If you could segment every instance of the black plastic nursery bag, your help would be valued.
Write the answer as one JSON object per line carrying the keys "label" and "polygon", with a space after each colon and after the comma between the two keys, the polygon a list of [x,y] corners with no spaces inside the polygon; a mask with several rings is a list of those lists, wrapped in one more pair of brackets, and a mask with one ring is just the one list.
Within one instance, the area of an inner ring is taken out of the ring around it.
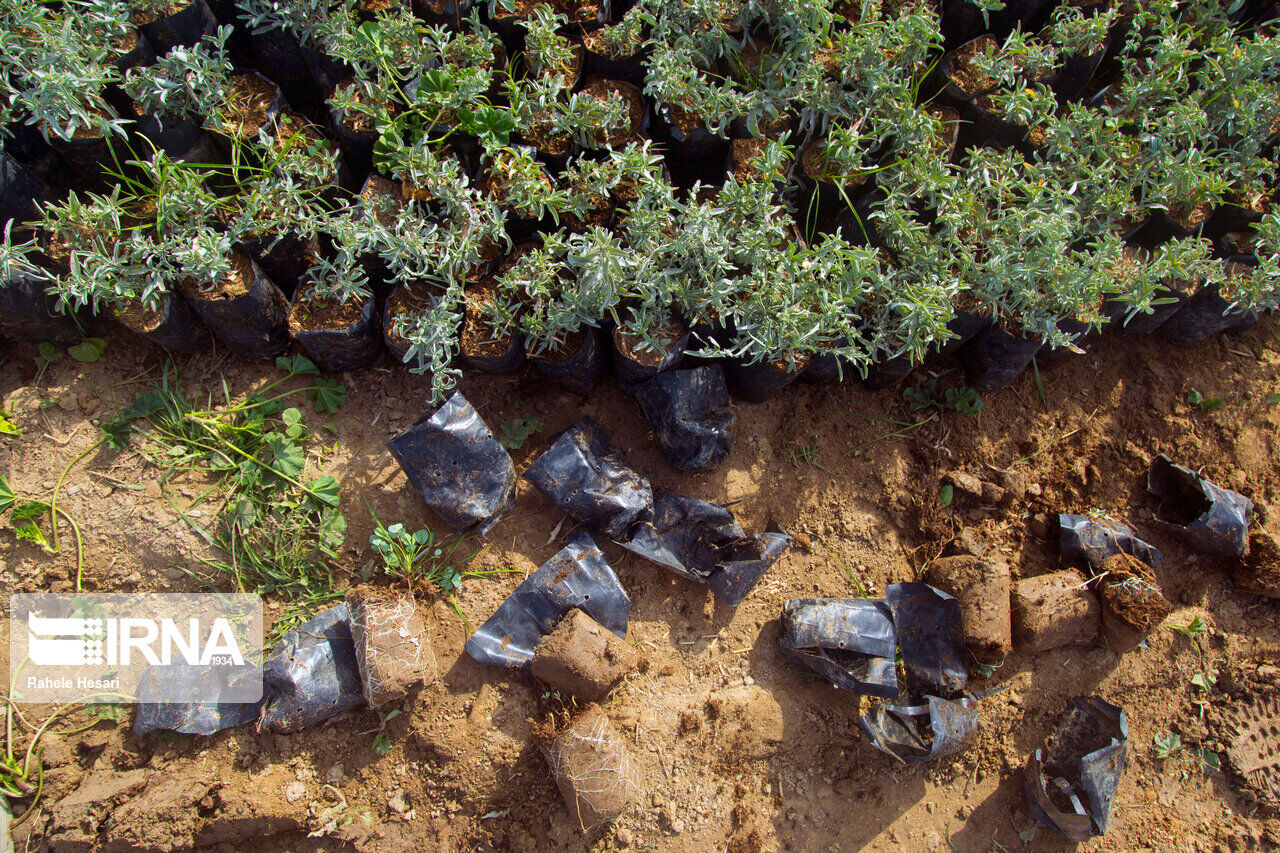
{"label": "black plastic nursery bag", "polygon": [[1040,822],[1072,842],[1081,842],[1107,832],[1113,804],[1125,763],[1128,734],[1127,719],[1124,710],[1097,697],[1077,697],[1071,701],[1062,715],[1048,750],[1037,749],[1029,758],[1025,768],[1024,779],[1031,811]]}
{"label": "black plastic nursery bag", "polygon": [[631,602],[612,569],[590,535],[580,532],[571,537],[567,545],[520,584],[465,644],[469,656],[482,663],[505,667],[526,668],[533,659],[535,646],[571,610],[578,608],[619,637],[625,637]]}
{"label": "black plastic nursery bag", "polygon": [[836,686],[854,693],[893,699],[898,695],[895,661],[897,642],[892,616],[888,606],[883,600],[863,599],[793,599],[785,602],[781,619],[780,647],[786,657],[822,675]]}
{"label": "black plastic nursery bag", "polygon": [[974,700],[967,697],[948,701],[935,696],[924,696],[925,704],[909,706],[881,703],[859,719],[860,724],[875,747],[906,764],[917,764],[955,752],[964,747],[977,728],[979,720]]}
{"label": "black plastic nursery bag", "polygon": [[659,363],[655,366],[642,363],[625,354],[617,343],[617,331],[613,337],[613,358],[614,372],[621,388],[629,391],[637,385],[671,369],[682,359],[691,336],[687,333],[671,344],[670,348],[665,351]]}
{"label": "black plastic nursery bag", "polygon": [[349,608],[344,602],[318,614],[296,629],[285,634],[265,661],[263,666],[264,688],[268,697],[262,725],[273,732],[290,733],[337,715],[362,703],[364,696],[351,629]]}
{"label": "black plastic nursery bag", "polygon": [[311,360],[324,371],[333,372],[357,369],[369,365],[380,356],[383,348],[383,337],[379,319],[376,315],[375,299],[369,298],[362,303],[359,317],[343,329],[296,329],[293,335]]}
{"label": "black plastic nursery bag", "polygon": [[622,540],[636,521],[651,517],[654,503],[652,491],[648,480],[628,464],[619,452],[589,417],[585,417],[559,435],[551,445],[523,475],[560,508],[593,531]]}
{"label": "black plastic nursery bag", "polygon": [[213,339],[210,331],[180,293],[172,290],[165,295],[159,311],[155,315],[145,312],[116,312],[117,319],[129,329],[171,351],[185,353],[203,352],[211,347]]}
{"label": "black plastic nursery bag", "polygon": [[960,606],[955,598],[925,583],[912,582],[887,585],[885,589],[885,598],[892,613],[909,689],[918,694],[953,698],[962,693],[968,680],[967,655]]}
{"label": "black plastic nursery bag", "polygon": [[512,460],[473,407],[460,392],[455,392],[443,405],[390,440],[387,446],[425,502],[457,531],[485,533],[514,505],[515,472]]}
{"label": "black plastic nursery bag", "polygon": [[1162,553],[1153,546],[1137,537],[1130,527],[1102,513],[1087,516],[1062,513],[1057,515],[1061,555],[1064,561],[1071,562],[1085,561],[1095,569],[1111,556],[1122,553],[1133,556],[1152,567],[1162,559]]}
{"label": "black plastic nursery bag", "polygon": [[289,303],[275,283],[264,274],[257,264],[250,261],[251,273],[247,291],[233,297],[207,296],[194,288],[185,288],[184,294],[194,311],[220,341],[241,358],[258,361],[271,361],[288,349],[290,340],[288,325]]}
{"label": "black plastic nursery bag", "polygon": [[56,300],[46,292],[52,282],[45,273],[35,270],[21,270],[16,268],[9,271],[5,279],[0,279],[0,335],[12,340],[37,343],[45,341],[62,344],[79,342],[84,336],[75,316],[56,313]]}
{"label": "black plastic nursery bag", "polygon": [[600,378],[604,375],[606,363],[606,352],[600,341],[600,331],[592,327],[584,327],[581,347],[570,353],[560,353],[558,359],[544,355],[531,359],[541,372],[570,390],[586,395],[593,391]]}
{"label": "black plastic nursery bag", "polygon": [[[177,665],[151,667],[139,685],[137,709],[134,724],[134,735],[144,735],[156,729],[189,734],[210,735],[217,731],[259,720],[265,699],[257,702],[217,702],[216,698],[228,686],[221,682],[227,672],[238,680],[262,679],[262,671],[258,669],[248,672],[235,668]],[[188,697],[188,702],[150,701],[152,696],[175,696]]]}
{"label": "black plastic nursery bag", "polygon": [[1174,463],[1168,456],[1161,454],[1152,461],[1148,475],[1148,490],[1161,501],[1156,517],[1158,521],[1179,531],[1196,549],[1207,553],[1226,556],[1243,556],[1248,548],[1249,517],[1253,510],[1253,501],[1238,493],[1219,487],[1197,472]]}
{"label": "black plastic nursery bag", "polygon": [[660,373],[632,389],[664,455],[673,467],[686,471],[703,471],[712,469],[723,461],[731,448],[736,415],[731,407],[722,369],[718,364],[693,369]]}

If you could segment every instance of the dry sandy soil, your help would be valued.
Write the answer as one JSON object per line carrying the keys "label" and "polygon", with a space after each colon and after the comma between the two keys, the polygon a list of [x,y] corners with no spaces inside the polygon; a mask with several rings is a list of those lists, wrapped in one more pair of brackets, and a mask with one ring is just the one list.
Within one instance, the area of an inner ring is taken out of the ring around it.
{"label": "dry sandy soil", "polygon": [[[409,850],[915,850],[1004,851],[1072,848],[1030,818],[1020,776],[1026,754],[1044,742],[1069,698],[1093,692],[1127,709],[1132,739],[1109,834],[1078,846],[1085,850],[1255,850],[1280,845],[1280,828],[1267,804],[1272,769],[1252,779],[1201,771],[1191,747],[1222,750],[1229,719],[1252,714],[1278,726],[1280,603],[1235,589],[1228,563],[1197,556],[1153,522],[1155,503],[1144,489],[1148,461],[1160,451],[1255,500],[1260,525],[1280,535],[1280,472],[1276,464],[1280,347],[1274,320],[1181,350],[1150,339],[1104,338],[1089,353],[1041,368],[1043,398],[1031,373],[994,395],[976,417],[950,413],[902,436],[880,438],[911,418],[898,389],[799,385],[767,404],[740,404],[733,453],[718,471],[691,477],[666,465],[635,403],[609,384],[584,401],[536,375],[466,378],[462,389],[493,428],[521,413],[542,417],[547,428],[513,455],[522,471],[562,428],[588,413],[654,484],[704,499],[731,502],[748,532],[774,526],[796,535],[796,545],[735,612],[714,603],[707,592],[607,543],[602,546],[634,603],[630,632],[649,665],[616,690],[604,708],[638,756],[646,792],[643,803],[608,829],[586,836],[571,821],[533,738],[534,725],[559,708],[531,677],[481,666],[462,653],[465,625],[443,600],[432,604],[430,631],[440,679],[412,694],[387,728],[394,746],[381,757],[372,746],[379,715],[359,709],[290,737],[237,728],[212,737],[133,737],[127,724],[102,723],[74,736],[47,738],[45,795],[37,812],[15,829],[18,849]],[[1100,646],[1014,654],[971,689],[1008,688],[982,701],[980,731],[967,751],[918,767],[903,767],[870,746],[857,725],[859,701],[784,661],[777,646],[779,608],[788,597],[857,595],[851,576],[876,593],[941,554],[984,552],[1008,559],[1018,578],[1054,571],[1061,563],[1043,522],[1049,512],[1106,509],[1166,552],[1155,574],[1177,609],[1139,650],[1120,656]],[[76,467],[64,488],[64,505],[85,526],[86,590],[200,590],[186,571],[206,548],[177,515],[204,491],[196,481],[157,482],[159,471],[135,453],[100,449]],[[163,353],[120,334],[97,364],[57,361],[36,385],[33,349],[17,348],[0,369],[0,400],[25,434],[0,440],[0,468],[24,494],[47,498],[63,465],[98,439],[96,424],[123,408],[159,374]],[[421,379],[386,366],[344,377],[351,399],[336,416],[305,415],[320,436],[307,471],[337,476],[351,527],[334,582],[341,589],[374,571],[367,500],[383,521],[446,530],[411,490],[383,443],[425,410]],[[471,568],[519,570],[466,583],[457,601],[472,626],[484,621],[520,580],[559,548],[573,526],[524,481],[517,508],[486,536]],[[0,529],[4,587],[14,591],[69,590],[73,564],[64,556],[49,557]],[[278,375],[275,370],[208,354],[178,365],[185,389],[212,389],[221,374],[240,395]],[[938,506],[939,483],[957,471],[989,484],[986,500],[958,492],[948,509]],[[1155,759],[1152,738],[1176,731],[1188,747],[1170,760]],[[1199,615],[1210,628],[1198,645],[1170,629]],[[1220,676],[1208,693],[1191,686],[1203,654]],[[1184,402],[1192,388],[1222,401],[1218,410],[1200,414]],[[218,507],[207,497],[194,508],[208,520]],[[954,368],[941,377],[942,386],[963,381]],[[817,446],[809,465],[796,449]]]}

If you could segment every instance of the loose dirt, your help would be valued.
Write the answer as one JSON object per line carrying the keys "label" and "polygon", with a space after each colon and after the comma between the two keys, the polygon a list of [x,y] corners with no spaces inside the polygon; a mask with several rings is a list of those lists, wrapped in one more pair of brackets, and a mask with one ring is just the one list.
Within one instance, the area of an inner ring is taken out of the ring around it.
{"label": "loose dirt", "polygon": [[[456,601],[466,624],[444,600],[422,599],[426,631],[441,677],[385,708],[403,711],[384,723],[390,751],[374,750],[379,714],[364,707],[289,737],[258,733],[250,725],[208,737],[133,737],[126,722],[47,738],[44,798],[37,813],[17,827],[18,849],[135,849],[437,851],[736,850],[1069,850],[1028,815],[1021,773],[1027,753],[1044,743],[1071,697],[1092,692],[1127,709],[1131,741],[1109,833],[1078,850],[1257,850],[1280,842],[1270,788],[1233,747],[1237,725],[1264,719],[1254,738],[1275,738],[1280,603],[1234,587],[1231,561],[1197,556],[1153,519],[1157,504],[1145,493],[1146,466],[1161,451],[1257,504],[1257,527],[1279,534],[1277,449],[1280,337],[1268,319],[1239,337],[1220,336],[1183,350],[1146,338],[1112,337],[995,393],[978,415],[910,413],[897,389],[795,385],[767,404],[739,404],[736,443],[716,471],[689,476],[666,465],[634,401],[607,383],[587,399],[565,392],[531,368],[514,377],[466,376],[461,388],[492,428],[521,415],[541,417],[547,428],[512,455],[526,469],[556,433],[589,414],[655,486],[733,505],[748,532],[778,526],[798,541],[735,612],[716,604],[705,590],[602,541],[601,545],[633,602],[629,637],[649,665],[625,679],[602,706],[644,779],[639,803],[610,827],[585,835],[565,806],[532,730],[565,708],[527,675],[480,666],[462,652],[463,641],[528,573],[562,547],[573,526],[526,482],[519,483],[517,508],[474,545],[484,547],[468,568],[518,570],[465,581]],[[1016,581],[1062,568],[1045,516],[1094,508],[1110,513],[1165,552],[1155,580],[1176,609],[1138,648],[1121,656],[1097,644],[1030,654],[1018,646],[998,667],[975,671],[971,689],[1006,688],[980,702],[981,726],[967,751],[920,767],[904,768],[871,747],[856,725],[859,702],[784,660],[777,647],[779,611],[786,598],[879,594],[887,583],[912,579],[940,555],[985,555],[1006,561]],[[65,481],[58,501],[85,528],[85,589],[198,591],[208,548],[177,511],[208,524],[220,500],[198,476],[164,473],[132,451],[93,450],[98,424],[129,404],[161,372],[162,353],[120,331],[97,364],[55,361],[36,382],[35,348],[16,348],[0,369],[0,401],[24,434],[0,439],[0,467],[20,493],[47,500],[64,466],[88,450]],[[333,579],[337,590],[366,581],[392,590],[368,544],[371,508],[383,522],[448,530],[426,510],[385,448],[385,441],[423,414],[425,379],[386,365],[344,376],[350,402],[336,415],[303,414],[314,434],[307,476],[335,475],[351,528]],[[176,372],[191,396],[250,393],[280,374],[218,353],[181,361]],[[74,566],[0,530],[5,589],[69,591]],[[1177,732],[1185,748],[1162,762],[1153,756],[1152,737]],[[979,486],[941,507],[938,489],[948,475]],[[1223,402],[1216,412],[1198,413],[1184,402],[1192,388]],[[1193,749],[1221,753],[1224,770],[1205,774]],[[1200,616],[1207,635],[1193,640],[1170,630]],[[1217,675],[1207,690],[1190,683],[1208,667]],[[270,599],[268,621],[283,615],[286,602]],[[952,368],[939,386],[962,381]]]}

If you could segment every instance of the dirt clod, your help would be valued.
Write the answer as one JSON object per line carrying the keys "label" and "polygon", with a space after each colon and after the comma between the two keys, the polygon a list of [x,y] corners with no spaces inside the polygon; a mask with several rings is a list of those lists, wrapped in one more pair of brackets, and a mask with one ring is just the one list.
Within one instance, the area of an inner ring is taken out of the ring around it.
{"label": "dirt clod", "polygon": [[570,693],[586,701],[599,701],[638,665],[638,655],[628,643],[603,627],[583,611],[575,609],[562,620],[551,633],[542,639],[535,648],[531,669],[533,675],[550,686]]}
{"label": "dirt clod", "polygon": [[408,690],[425,679],[431,657],[423,621],[412,599],[406,596],[381,599],[360,591],[352,591],[346,596],[351,611],[352,631],[365,697],[371,707],[379,707],[403,697]]}
{"label": "dirt clod", "polygon": [[1153,570],[1142,561],[1125,553],[1119,553],[1108,558],[1100,566],[1099,594],[1103,608],[1102,625],[1108,647],[1117,652],[1128,651],[1134,648],[1172,612],[1173,608],[1157,586]]}
{"label": "dirt clod", "polygon": [[954,596],[959,600],[967,645],[978,660],[984,662],[996,662],[1004,658],[1012,649],[1010,607],[1010,570],[1006,563],[996,560],[985,560],[970,556],[957,556],[940,559],[930,564],[925,575],[926,582]]}
{"label": "dirt clod", "polygon": [[592,830],[617,818],[637,802],[641,791],[641,781],[638,769],[620,735],[599,708],[593,705],[587,708],[546,747],[544,753],[573,820],[585,830]]}
{"label": "dirt clod", "polygon": [[1280,598],[1280,544],[1272,534],[1264,530],[1255,530],[1250,534],[1248,552],[1243,559],[1241,565],[1234,568],[1231,574],[1232,581],[1241,590],[1270,598]]}
{"label": "dirt clod", "polygon": [[1077,570],[1071,569],[1020,580],[1013,588],[1012,603],[1013,634],[1020,647],[1026,652],[1038,652],[1069,645],[1092,644],[1100,629],[1101,609],[1096,596],[1086,588],[1084,576]]}

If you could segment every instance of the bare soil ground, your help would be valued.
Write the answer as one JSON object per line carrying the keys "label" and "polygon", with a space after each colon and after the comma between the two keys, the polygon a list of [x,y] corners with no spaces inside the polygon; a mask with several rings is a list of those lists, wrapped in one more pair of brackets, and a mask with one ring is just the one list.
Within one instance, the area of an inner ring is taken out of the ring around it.
{"label": "bare soil ground", "polygon": [[[1043,400],[1033,373],[992,396],[976,417],[949,413],[909,432],[880,418],[913,422],[898,390],[800,385],[767,404],[741,404],[734,451],[718,471],[691,477],[666,465],[635,403],[610,385],[584,400],[529,372],[516,377],[468,377],[461,387],[492,428],[520,414],[540,416],[547,427],[512,456],[523,471],[558,431],[588,413],[655,485],[734,506],[748,532],[774,525],[797,536],[796,545],[735,612],[715,604],[705,590],[602,542],[633,602],[631,636],[649,664],[615,691],[604,708],[636,754],[647,790],[642,806],[596,835],[584,835],[572,822],[532,737],[533,726],[558,706],[531,677],[480,666],[461,652],[467,628],[444,600],[434,603],[429,630],[441,678],[411,695],[387,726],[393,745],[385,756],[374,751],[375,711],[359,709],[290,737],[237,728],[212,737],[133,737],[127,724],[102,723],[77,735],[47,738],[45,795],[37,813],[16,828],[18,849],[471,851],[1062,850],[1073,847],[1036,825],[1025,806],[1021,770],[1027,753],[1043,743],[1070,697],[1093,692],[1127,709],[1132,739],[1110,831],[1081,850],[1255,850],[1280,845],[1280,825],[1266,796],[1276,747],[1280,603],[1235,589],[1229,562],[1198,557],[1153,522],[1154,501],[1144,491],[1147,462],[1160,451],[1255,500],[1259,525],[1280,535],[1278,450],[1280,338],[1268,319],[1245,333],[1178,350],[1155,340],[1107,337],[1083,355],[1040,368]],[[777,648],[778,614],[786,598],[877,593],[942,554],[999,553],[1022,578],[1061,568],[1043,521],[1047,513],[1104,509],[1166,552],[1156,578],[1177,609],[1141,648],[1120,657],[1103,647],[1071,647],[1030,656],[1017,650],[972,689],[1009,688],[983,701],[979,734],[966,752],[918,767],[902,767],[870,746],[857,727],[858,700],[785,662]],[[132,451],[91,453],[69,476],[61,502],[85,527],[86,590],[196,591],[201,585],[183,570],[208,550],[176,512],[212,519],[218,499],[191,477],[158,484],[159,470]],[[162,353],[121,333],[97,364],[58,360],[35,385],[34,351],[19,347],[0,368],[0,400],[25,434],[0,440],[0,466],[20,492],[47,499],[63,466],[98,439],[96,424],[125,407],[161,369]],[[344,377],[351,399],[336,416],[305,415],[325,447],[308,460],[308,471],[337,476],[351,527],[334,585],[348,587],[375,571],[366,499],[382,520],[446,531],[410,488],[383,443],[425,410],[422,379],[386,366]],[[472,568],[520,570],[466,583],[457,601],[472,627],[484,621],[523,577],[557,550],[571,529],[547,500],[522,481],[518,507],[485,537]],[[73,565],[0,532],[4,587],[13,591],[70,590]],[[1202,772],[1190,749],[1201,745],[1225,753],[1231,725],[1252,725],[1267,767],[1250,779]],[[178,365],[185,389],[214,389],[221,374],[240,395],[279,375],[274,369],[207,354]],[[937,497],[944,476],[971,475],[982,497],[958,489],[945,510]],[[1177,731],[1187,748],[1168,760],[1155,759],[1152,737]],[[1198,645],[1170,629],[1199,615],[1210,628]],[[1204,665],[1220,672],[1216,687],[1202,692],[1190,680]],[[1222,403],[1204,414],[1184,402],[1191,389]],[[953,369],[940,384],[963,381]]]}

